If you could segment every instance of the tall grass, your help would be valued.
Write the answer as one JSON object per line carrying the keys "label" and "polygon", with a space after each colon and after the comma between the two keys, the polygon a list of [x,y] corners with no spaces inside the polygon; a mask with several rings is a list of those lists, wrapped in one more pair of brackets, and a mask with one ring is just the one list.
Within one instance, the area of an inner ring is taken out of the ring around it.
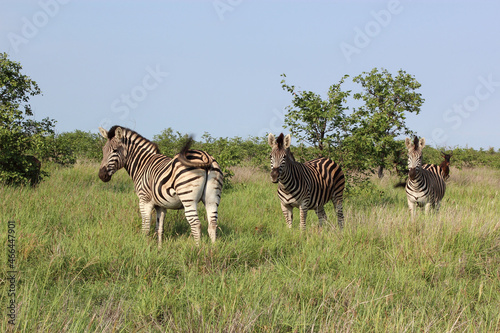
{"label": "tall grass", "polygon": [[[306,233],[299,233],[297,210],[293,229],[287,229],[276,193],[276,185],[269,182],[269,176],[255,169],[236,168],[233,188],[223,193],[219,214],[218,241],[212,245],[209,240],[204,217],[202,243],[198,248],[189,236],[189,229],[181,211],[168,211],[164,247],[158,251],[155,235],[143,236],[140,232],[140,215],[131,180],[124,171],[117,173],[109,183],[101,183],[97,176],[98,164],[84,164],[53,170],[51,177],[36,189],[0,187],[1,225],[1,258],[6,258],[7,220],[16,220],[17,245],[17,315],[15,328],[8,324],[6,314],[7,282],[0,279],[0,291],[2,308],[0,330],[28,332],[401,332],[500,332],[500,195],[500,171],[488,169],[452,170],[440,212],[426,216],[419,210],[416,222],[410,222],[404,190],[391,187],[397,181],[388,176],[375,181],[374,189],[347,197],[344,204],[346,225],[342,233],[337,229],[333,204],[326,206],[331,221],[320,231],[315,213],[309,213]],[[1,266],[2,277],[7,275],[7,259]]]}

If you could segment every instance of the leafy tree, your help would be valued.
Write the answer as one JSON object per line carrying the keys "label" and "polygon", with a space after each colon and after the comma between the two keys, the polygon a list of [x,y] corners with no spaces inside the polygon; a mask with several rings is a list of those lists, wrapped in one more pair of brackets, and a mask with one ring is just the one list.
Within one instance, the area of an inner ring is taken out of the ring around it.
{"label": "leafy tree", "polygon": [[43,137],[54,132],[55,120],[46,118],[39,122],[32,119],[33,113],[29,101],[30,97],[41,94],[38,84],[25,75],[21,74],[22,67],[19,63],[9,60],[7,53],[0,53],[0,181],[10,184],[34,184],[38,182],[41,175],[40,170],[40,163],[37,158],[28,154],[43,145]]}
{"label": "leafy tree", "polygon": [[153,141],[157,144],[159,148],[161,153],[169,157],[173,157],[180,152],[188,137],[187,133],[183,135],[183,134],[178,131],[174,131],[171,127],[164,129],[160,134],[153,136]]}
{"label": "leafy tree", "polygon": [[295,86],[287,85],[285,81],[286,75],[282,74],[283,79],[281,82],[282,88],[292,94],[292,105],[287,107],[288,112],[285,118],[285,128],[289,128],[292,135],[298,140],[316,147],[319,151],[319,156],[326,156],[324,150],[328,147],[336,147],[340,145],[343,135],[342,131],[346,108],[345,103],[350,91],[343,92],[340,87],[348,76],[346,75],[342,77],[338,84],[333,84],[329,89],[327,99],[323,100],[321,96],[311,91],[297,91]]}
{"label": "leafy tree", "polygon": [[355,109],[351,115],[349,121],[353,140],[363,143],[361,149],[366,152],[367,160],[371,159],[370,163],[379,168],[379,177],[381,177],[384,168],[391,167],[391,162],[400,163],[402,149],[401,144],[396,141],[396,137],[403,135],[413,135],[412,131],[408,128],[405,122],[407,112],[419,114],[420,108],[424,101],[420,93],[415,91],[422,85],[413,77],[401,69],[395,77],[385,69],[380,71],[375,67],[370,73],[365,72],[353,79],[354,83],[359,83],[363,91],[353,95],[354,99],[363,101],[365,104]]}

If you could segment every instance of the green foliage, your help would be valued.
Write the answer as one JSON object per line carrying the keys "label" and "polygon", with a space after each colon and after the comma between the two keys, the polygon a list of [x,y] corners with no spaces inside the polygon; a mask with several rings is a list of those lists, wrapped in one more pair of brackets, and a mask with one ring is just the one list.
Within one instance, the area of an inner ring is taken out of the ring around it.
{"label": "green foliage", "polygon": [[212,153],[216,158],[220,165],[227,169],[236,165],[262,167],[269,164],[268,163],[267,155],[268,157],[267,141],[257,137],[249,137],[247,140],[240,137],[227,138],[214,138],[208,133],[206,131],[202,137],[202,142],[196,144],[202,149]]}
{"label": "green foliage", "polygon": [[45,137],[43,144],[38,150],[39,154],[44,160],[53,162],[62,165],[71,165],[75,163],[77,159],[93,161],[99,161],[102,157],[102,150],[103,142],[99,134],[78,130],[71,132],[66,132],[59,134],[55,134]]}
{"label": "green foliage", "polygon": [[444,147],[436,149],[427,145],[423,151],[424,163],[439,164],[443,161],[442,152],[449,154],[452,154],[451,161],[451,165],[460,169],[465,168],[474,168],[486,166],[491,168],[500,169],[500,150],[496,152],[492,147],[486,150],[482,148],[478,150],[467,147],[464,148],[456,147],[452,149],[448,149]]}
{"label": "green foliage", "polygon": [[[245,140],[240,137],[228,138],[215,138],[206,132],[201,137],[202,141],[194,141],[191,147],[193,149],[198,149],[206,151],[213,156],[219,164],[224,175],[224,186],[226,189],[231,187],[231,178],[234,174],[231,168],[237,165],[263,166],[265,160],[267,163],[267,145],[262,139],[256,138],[249,138]],[[167,156],[172,157],[179,153],[188,138],[188,134],[183,134],[170,128],[166,128],[160,135],[155,135],[153,141],[158,144],[161,153]]]}
{"label": "green foliage", "polygon": [[[364,73],[354,78],[354,82],[360,84],[362,91],[354,94],[354,99],[364,102],[360,107],[355,108],[348,114],[348,107],[343,106],[352,91],[342,91],[341,85],[348,76],[344,76],[339,83],[330,87],[327,101],[311,91],[297,92],[294,86],[289,86],[282,80],[282,87],[293,95],[291,105],[285,118],[285,124],[299,142],[311,145],[316,151],[316,155],[330,157],[341,165],[348,181],[347,188],[366,185],[366,181],[374,169],[378,167],[380,177],[384,168],[388,168],[403,171],[406,157],[404,147],[395,138],[401,135],[413,133],[405,124],[406,112],[418,114],[423,101],[421,94],[416,92],[420,85],[415,78],[401,70],[394,76],[384,69],[380,72],[375,68],[369,73]],[[306,150],[301,148],[300,153]]]}
{"label": "green foliage", "polygon": [[196,143],[193,147],[199,147],[198,149],[206,151],[215,157],[220,166],[224,176],[224,187],[227,188],[231,186],[231,178],[234,174],[230,168],[241,162],[239,148],[237,142],[242,139],[237,137],[231,140],[227,138],[220,138],[214,139],[206,131],[202,137],[204,142]]}
{"label": "green foliage", "polygon": [[349,119],[350,131],[353,141],[360,141],[363,145],[362,151],[369,152],[364,158],[370,161],[371,167],[379,166],[379,177],[384,168],[391,168],[387,158],[396,152],[401,153],[401,145],[396,141],[396,137],[403,135],[411,135],[412,131],[407,127],[405,122],[407,112],[419,114],[420,108],[424,101],[420,93],[415,92],[421,86],[415,78],[401,69],[395,77],[385,69],[380,72],[376,67],[369,73],[364,73],[354,78],[353,81],[360,84],[363,92],[354,94],[354,99],[363,101],[363,106],[354,109]]}
{"label": "green foliage", "polygon": [[351,91],[343,92],[340,87],[348,76],[342,77],[338,84],[331,85],[328,92],[328,99],[323,100],[321,96],[310,91],[297,91],[295,87],[287,85],[285,81],[286,75],[282,74],[283,79],[281,82],[282,88],[292,94],[292,105],[287,107],[288,112],[285,118],[285,128],[289,128],[292,135],[300,141],[311,145],[319,149],[319,156],[324,156],[324,150],[327,146],[332,147],[337,147],[341,144],[343,136],[343,125],[345,117],[345,110],[349,109],[344,105]]}
{"label": "green foliage", "polygon": [[188,137],[188,134],[181,134],[180,132],[176,131],[169,127],[161,132],[161,133],[153,137],[153,141],[157,144],[159,148],[161,153],[169,157],[173,157],[180,152]]}
{"label": "green foliage", "polygon": [[31,97],[41,93],[37,83],[21,73],[22,67],[19,63],[9,60],[6,53],[0,53],[0,182],[15,185],[36,184],[46,173],[40,172],[40,164],[29,154],[40,146],[45,136],[53,133],[55,121],[48,118],[39,121],[29,118],[34,115],[28,102]]}
{"label": "green foliage", "polygon": [[100,161],[102,157],[102,148],[104,143],[102,138],[99,134],[77,130],[71,132],[67,132],[59,134],[56,138],[60,145],[67,149],[71,150],[75,157],[82,159],[96,161]]}

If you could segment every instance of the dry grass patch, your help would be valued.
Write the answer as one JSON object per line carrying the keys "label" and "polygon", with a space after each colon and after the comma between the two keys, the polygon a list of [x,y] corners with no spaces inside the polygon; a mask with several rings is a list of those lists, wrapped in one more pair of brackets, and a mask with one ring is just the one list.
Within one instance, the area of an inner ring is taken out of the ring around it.
{"label": "dry grass patch", "polygon": [[267,173],[260,168],[256,167],[248,166],[235,166],[230,169],[234,172],[234,176],[230,179],[235,183],[246,183],[250,182],[251,183],[270,182],[270,178],[269,173]]}

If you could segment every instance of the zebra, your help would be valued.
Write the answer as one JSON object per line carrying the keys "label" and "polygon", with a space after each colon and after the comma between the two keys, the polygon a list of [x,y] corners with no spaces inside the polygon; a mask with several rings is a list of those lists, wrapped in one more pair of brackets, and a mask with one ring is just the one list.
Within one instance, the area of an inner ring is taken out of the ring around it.
{"label": "zebra", "polygon": [[158,248],[162,243],[163,223],[166,209],[184,209],[186,218],[190,226],[196,245],[200,240],[201,228],[196,205],[202,200],[206,209],[208,220],[208,232],[212,242],[216,241],[217,218],[223,183],[223,177],[220,167],[213,157],[204,151],[196,150],[189,150],[190,138],[180,153],[171,158],[161,155],[157,145],[130,129],[114,125],[109,131],[99,127],[100,134],[107,140],[103,148],[103,157],[99,171],[99,178],[104,182],[109,182],[113,174],[121,168],[125,168],[133,180],[136,193],[139,199],[139,205],[142,218],[142,230],[145,235],[149,232],[151,215],[153,207],[156,211],[157,221],[156,226],[158,238]]}
{"label": "zebra", "polygon": [[292,228],[293,214],[293,208],[298,207],[300,211],[300,231],[305,230],[307,213],[309,209],[314,209],[319,219],[320,228],[327,217],[323,206],[331,199],[335,205],[339,228],[342,229],[344,224],[344,218],[342,209],[343,195],[345,180],[343,172],[340,165],[327,158],[319,158],[303,163],[296,162],[290,150],[291,138],[289,133],[286,137],[282,133],[276,138],[271,132],[268,137],[268,143],[272,149],[270,154],[271,164],[271,179],[273,183],[279,183],[278,188],[278,196],[281,202],[281,206],[288,228]]}
{"label": "zebra", "polygon": [[440,203],[445,193],[446,187],[441,168],[440,166],[430,164],[422,165],[422,151],[425,146],[425,138],[418,139],[416,136],[413,141],[409,138],[405,138],[405,144],[408,150],[408,179],[405,187],[407,196],[408,204],[412,219],[415,217],[415,209],[417,205],[424,205],[426,215],[429,211],[431,206],[439,210]]}

